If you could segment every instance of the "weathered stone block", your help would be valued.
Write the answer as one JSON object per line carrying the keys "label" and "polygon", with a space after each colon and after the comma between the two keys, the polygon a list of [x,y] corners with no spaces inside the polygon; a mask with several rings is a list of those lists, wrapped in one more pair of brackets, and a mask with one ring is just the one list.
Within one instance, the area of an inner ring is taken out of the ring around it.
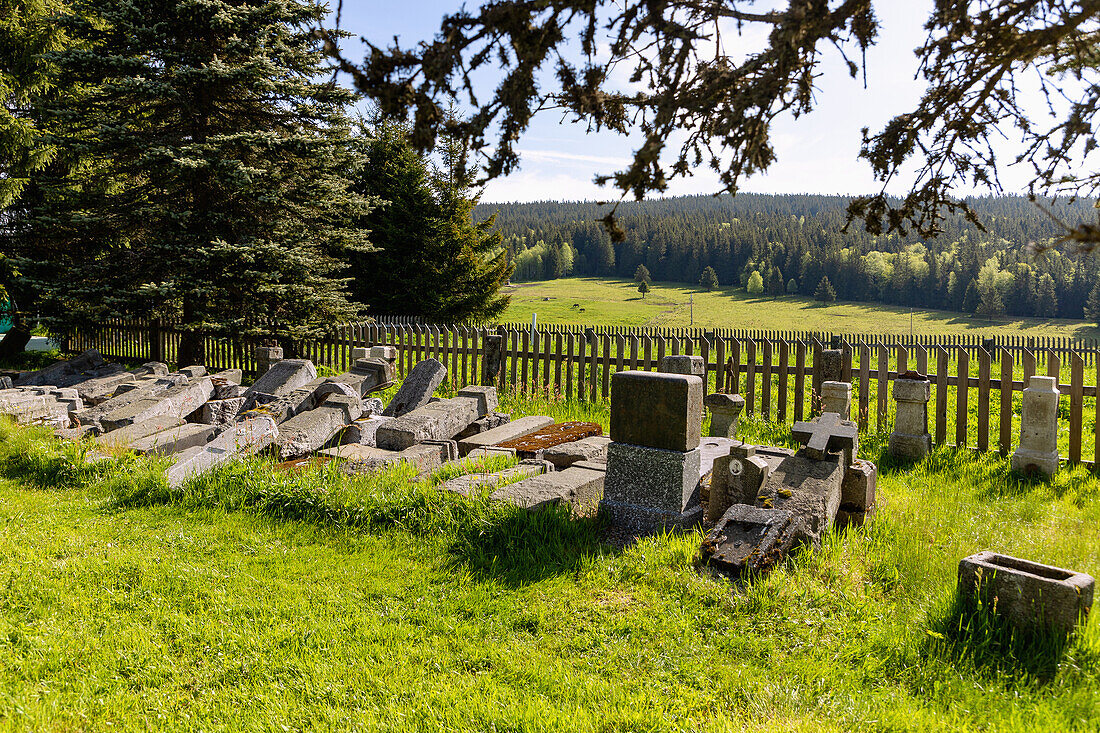
{"label": "weathered stone block", "polygon": [[130,424],[97,437],[97,443],[104,447],[128,447],[138,440],[181,425],[185,422],[182,417],[165,413],[146,420]]}
{"label": "weathered stone block", "polygon": [[254,357],[257,364],[257,370],[260,375],[267,373],[276,362],[283,360],[284,352],[281,347],[268,347],[256,347],[254,351]]}
{"label": "weathered stone block", "polygon": [[109,431],[137,422],[144,421],[161,414],[182,418],[200,409],[202,405],[213,397],[214,389],[213,384],[209,377],[203,377],[197,381],[172,388],[156,396],[137,401],[104,416],[100,421],[104,428]]}
{"label": "weathered stone block", "polygon": [[588,461],[601,464],[606,464],[608,447],[611,441],[607,436],[592,436],[580,440],[574,441],[549,448],[543,452],[543,459],[549,462],[558,470],[562,470],[582,461]]}
{"label": "weathered stone block", "polygon": [[958,577],[958,591],[961,597],[973,602],[981,598],[1011,625],[1025,630],[1048,629],[1067,634],[1085,619],[1093,602],[1095,579],[1087,574],[988,551],[984,551],[963,559],[959,564]]}
{"label": "weathered stone block", "polygon": [[418,477],[434,471],[447,462],[457,458],[457,444],[453,441],[427,441],[401,451],[395,451],[354,444],[342,445],[336,448],[321,450],[321,454],[342,458],[344,462],[342,469],[345,473],[354,474],[371,471],[398,463],[406,463],[414,468]]}
{"label": "weathered stone block", "polygon": [[610,437],[615,442],[682,452],[691,451],[698,447],[701,435],[702,381],[698,376],[642,371],[624,371],[613,374],[611,381],[611,408]]}
{"label": "weathered stone block", "polygon": [[65,377],[97,369],[105,365],[106,361],[96,349],[91,349],[70,360],[51,365],[40,370],[20,373],[19,377],[13,381],[15,386],[29,386],[56,385]]}
{"label": "weathered stone block", "polygon": [[702,520],[702,508],[699,501],[700,452],[698,448],[684,452],[613,442],[608,447],[607,474],[604,487],[604,497],[601,507],[605,508],[615,524],[646,531],[667,527],[684,527],[696,524]]}
{"label": "weathered stone block", "polygon": [[423,441],[449,439],[464,429],[475,420],[484,415],[481,411],[482,402],[476,397],[456,397],[431,403],[396,418],[380,427],[375,435],[379,447],[391,450],[403,450]]}
{"label": "weathered stone block", "polygon": [[311,361],[303,359],[286,359],[277,362],[246,391],[246,398],[257,393],[279,397],[300,389],[313,380],[317,378],[316,370]]}
{"label": "weathered stone block", "polygon": [[197,422],[201,424],[220,426],[228,425],[234,422],[245,401],[243,396],[231,399],[217,399],[206,402],[199,411]]}
{"label": "weathered stone block", "polygon": [[718,522],[731,506],[738,504],[754,504],[766,479],[770,476],[771,466],[765,459],[756,455],[756,446],[744,444],[730,447],[727,454],[715,459],[711,475],[707,515],[708,520]]}
{"label": "weathered stone block", "polygon": [[191,423],[185,423],[180,425],[134,441],[131,445],[131,449],[138,453],[155,453],[165,455],[175,454],[197,446],[205,446],[216,433],[216,426]]}
{"label": "weathered stone block", "polygon": [[598,502],[604,487],[606,473],[597,464],[575,465],[562,471],[548,472],[498,489],[489,496],[491,501],[506,501],[531,511],[537,511],[552,505],[566,504],[577,510],[595,506]]}
{"label": "weathered stone block", "polygon": [[238,456],[253,455],[266,447],[278,438],[278,429],[273,419],[264,415],[236,423],[202,447],[189,449],[179,456],[175,464],[168,469],[166,476],[169,486],[174,488],[181,485],[190,478],[210,470],[218,465]]}
{"label": "weathered stone block", "polygon": [[705,373],[705,365],[702,357],[697,355],[669,355],[662,358],[659,363],[658,370],[659,372],[689,375],[693,375],[702,378]]}
{"label": "weathered stone block", "polygon": [[477,434],[463,439],[458,442],[460,455],[466,455],[476,448],[498,444],[531,434],[540,429],[554,423],[554,419],[546,416],[526,416],[483,433]]}
{"label": "weathered stone block", "polygon": [[397,358],[397,350],[395,346],[389,345],[377,345],[370,347],[368,357],[374,359],[380,359],[393,363]]}
{"label": "weathered stone block", "polygon": [[841,507],[850,513],[854,511],[863,512],[874,508],[875,502],[877,475],[876,465],[866,460],[857,459],[849,466],[845,470],[842,482]]}
{"label": "weathered stone block", "polygon": [[807,450],[803,449],[794,455],[784,459],[773,469],[758,495],[755,505],[767,509],[787,509],[793,512],[796,521],[802,528],[806,539],[814,545],[819,546],[823,535],[833,523],[841,502],[844,468],[839,460],[819,460],[809,456]]}
{"label": "weathered stone block", "polygon": [[824,381],[821,387],[821,394],[822,412],[830,412],[839,414],[842,419],[846,420],[850,418],[852,394],[852,385],[846,382],[834,381]]}
{"label": "weathered stone block", "polygon": [[739,417],[743,410],[746,403],[743,397],[737,394],[713,393],[706,396],[704,403],[711,413],[711,424],[709,433],[711,437],[737,438],[737,434]]}
{"label": "weathered stone block", "polygon": [[193,365],[178,369],[178,373],[187,376],[190,381],[194,381],[207,375],[206,367],[201,365]]}
{"label": "weathered stone block", "polygon": [[400,417],[411,411],[427,404],[434,392],[443,381],[447,373],[445,366],[435,359],[428,359],[418,363],[405,378],[397,393],[384,412],[386,416]]}
{"label": "weathered stone block", "polygon": [[480,386],[472,385],[463,388],[458,391],[456,396],[461,397],[470,397],[478,400],[478,410],[481,415],[487,415],[497,409],[498,405],[498,399],[496,387],[492,386]]}
{"label": "weathered stone block", "polygon": [[358,419],[350,423],[337,437],[341,444],[357,444],[371,446],[377,446],[376,435],[379,427],[394,418],[378,415],[374,415]]}
{"label": "weathered stone block", "polygon": [[488,491],[494,491],[503,484],[517,483],[521,480],[546,473],[553,469],[546,462],[530,460],[522,462],[512,467],[500,471],[488,473],[474,473],[456,477],[440,484],[438,488],[443,491],[447,491],[469,497]]}
{"label": "weathered stone block", "polygon": [[481,434],[506,424],[510,422],[510,415],[506,413],[494,412],[490,413],[472,423],[454,438],[460,442],[472,436]]}
{"label": "weathered stone block", "polygon": [[330,395],[314,409],[292,417],[280,426],[279,436],[276,442],[279,458],[283,461],[305,455],[321,448],[350,423],[363,413],[359,396]]}

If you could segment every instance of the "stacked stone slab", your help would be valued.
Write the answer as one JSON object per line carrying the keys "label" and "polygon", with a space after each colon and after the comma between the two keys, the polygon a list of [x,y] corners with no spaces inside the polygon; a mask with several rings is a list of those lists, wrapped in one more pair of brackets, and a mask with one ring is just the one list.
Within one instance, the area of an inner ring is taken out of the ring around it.
{"label": "stacked stone slab", "polygon": [[583,439],[562,444],[546,449],[543,453],[543,459],[552,464],[556,470],[563,470],[583,461],[606,464],[608,447],[611,441],[609,437],[603,436],[591,436]]}
{"label": "stacked stone slab", "polygon": [[213,397],[214,387],[210,377],[203,377],[194,382],[171,388],[161,394],[136,401],[104,416],[99,422],[108,431],[165,414],[175,417],[183,418],[201,409],[203,405]]}
{"label": "stacked stone slab", "polygon": [[669,355],[662,358],[658,365],[658,371],[668,373],[692,375],[703,378],[705,374],[705,362],[701,356],[693,355]]}
{"label": "stacked stone slab", "polygon": [[525,436],[554,423],[554,419],[546,416],[526,416],[487,431],[458,440],[460,454],[464,456],[469,454],[473,449],[496,445]]}
{"label": "stacked stone slab", "polygon": [[617,525],[641,531],[690,526],[702,520],[702,508],[699,501],[700,456],[703,385],[699,376],[671,373],[636,371],[622,371],[613,375],[611,382],[611,421],[604,495],[601,505]]}
{"label": "stacked stone slab", "polygon": [[98,369],[106,365],[106,361],[96,349],[90,349],[70,360],[58,363],[36,371],[22,373],[14,382],[14,386],[64,386],[59,383],[70,377]]}
{"label": "stacked stone slab", "polygon": [[399,390],[384,411],[384,415],[394,417],[400,417],[427,404],[435,391],[442,383],[447,373],[445,366],[435,359],[428,359],[418,363],[405,378]]}
{"label": "stacked stone slab", "polygon": [[1027,474],[1036,473],[1048,477],[1053,476],[1058,470],[1060,461],[1057,447],[1058,425],[1058,406],[1060,395],[1056,377],[1032,376],[1023,394],[1022,405],[1020,442],[1011,459],[1011,469]]}
{"label": "stacked stone slab", "polygon": [[839,414],[842,419],[846,420],[850,419],[852,395],[852,386],[849,382],[835,381],[823,381],[821,388],[822,413],[830,412]]}
{"label": "stacked stone slab", "polygon": [[291,359],[277,361],[244,393],[246,400],[245,406],[246,410],[258,405],[266,404],[303,387],[317,378],[316,370],[311,361],[302,359]]}
{"label": "stacked stone slab", "polygon": [[893,390],[896,407],[895,425],[888,442],[888,452],[893,457],[905,460],[921,460],[931,452],[932,441],[928,429],[927,405],[931,394],[930,383],[928,378],[911,371],[895,380]]}
{"label": "stacked stone slab", "polygon": [[287,460],[305,455],[321,448],[350,423],[362,414],[362,404],[358,395],[329,395],[315,408],[295,416],[281,425],[277,445],[278,454],[281,460]]}
{"label": "stacked stone slab", "polygon": [[495,387],[470,387],[459,391],[456,397],[432,402],[401,415],[379,427],[375,437],[378,447],[389,450],[400,451],[427,440],[437,440],[450,439],[463,430],[471,423],[496,408],[497,402]]}
{"label": "stacked stone slab", "polygon": [[548,472],[499,488],[490,495],[491,501],[504,501],[531,511],[538,511],[553,505],[567,506],[575,511],[584,512],[596,506],[604,489],[606,478],[606,464],[581,461],[561,471]]}
{"label": "stacked stone slab", "polygon": [[174,488],[181,485],[190,478],[206,472],[235,457],[253,455],[264,449],[278,438],[278,429],[273,419],[269,417],[260,416],[236,423],[203,446],[189,449],[180,455],[176,462],[168,470],[166,476],[169,486]]}
{"label": "stacked stone slab", "polygon": [[283,360],[284,351],[281,347],[269,347],[257,347],[254,352],[254,356],[257,366],[257,372],[261,374],[267,373],[276,362]]}
{"label": "stacked stone slab", "polygon": [[130,446],[135,452],[144,454],[153,453],[164,455],[176,454],[192,448],[204,446],[217,435],[215,426],[192,423],[183,424],[145,437],[135,441]]}

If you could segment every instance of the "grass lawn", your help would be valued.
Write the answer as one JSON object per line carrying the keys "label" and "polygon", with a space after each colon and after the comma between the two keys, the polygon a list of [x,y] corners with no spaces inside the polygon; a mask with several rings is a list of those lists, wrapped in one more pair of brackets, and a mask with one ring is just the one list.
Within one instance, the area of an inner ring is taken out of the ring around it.
{"label": "grass lawn", "polygon": [[[401,468],[352,480],[324,468],[294,475],[278,473],[264,460],[239,463],[170,492],[161,480],[162,463],[126,456],[88,467],[80,459],[80,447],[2,423],[0,435],[0,728],[11,730],[813,730],[1060,730],[1094,727],[1100,717],[1100,617],[1063,647],[1035,637],[1010,639],[951,609],[957,559],[987,547],[1100,575],[1100,482],[1080,469],[1065,470],[1053,484],[1019,483],[998,456],[941,450],[916,467],[881,466],[878,518],[866,527],[829,535],[822,550],[791,557],[770,576],[735,585],[697,569],[698,533],[649,538],[622,550],[602,544],[602,522],[551,511],[532,516],[515,509],[443,495],[433,487],[440,476],[416,484]],[[578,416],[580,406],[504,395],[504,410]],[[742,430],[750,440],[783,444],[787,429],[752,420]],[[860,454],[879,460],[882,436],[865,436]],[[582,413],[606,423],[606,408],[595,404]]]}
{"label": "grass lawn", "polygon": [[[806,297],[786,296],[774,299],[750,296],[741,288],[723,288],[711,292],[681,283],[655,283],[643,300],[632,281],[585,278],[566,278],[553,281],[518,284],[509,290],[512,295],[511,305],[501,317],[501,321],[529,323],[533,312],[541,323],[577,323],[590,325],[687,327],[690,323],[689,296],[694,296],[694,322],[695,326],[772,330],[827,331],[842,333],[909,334],[911,313],[908,308],[867,303],[842,302],[826,306]],[[971,317],[949,311],[913,310],[913,333],[925,335],[947,334],[1100,337],[1096,324],[1068,319],[1007,318],[990,320]]]}

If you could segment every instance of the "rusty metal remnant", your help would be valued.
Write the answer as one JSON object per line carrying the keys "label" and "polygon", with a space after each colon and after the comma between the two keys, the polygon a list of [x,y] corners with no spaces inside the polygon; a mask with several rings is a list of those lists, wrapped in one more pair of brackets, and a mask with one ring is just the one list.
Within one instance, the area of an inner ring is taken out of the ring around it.
{"label": "rusty metal remnant", "polygon": [[514,449],[520,458],[532,458],[545,449],[593,436],[602,435],[602,429],[599,424],[573,421],[553,424],[516,439],[499,443],[498,447]]}

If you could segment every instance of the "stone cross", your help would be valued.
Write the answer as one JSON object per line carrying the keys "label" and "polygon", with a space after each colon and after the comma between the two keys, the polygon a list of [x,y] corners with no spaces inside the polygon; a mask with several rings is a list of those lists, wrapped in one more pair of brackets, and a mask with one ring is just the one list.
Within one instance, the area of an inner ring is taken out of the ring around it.
{"label": "stone cross", "polygon": [[843,421],[838,413],[828,412],[810,422],[797,422],[792,429],[792,437],[804,444],[810,457],[824,461],[826,452],[844,451],[846,463],[850,463],[857,446],[858,431],[855,425],[847,421]]}

